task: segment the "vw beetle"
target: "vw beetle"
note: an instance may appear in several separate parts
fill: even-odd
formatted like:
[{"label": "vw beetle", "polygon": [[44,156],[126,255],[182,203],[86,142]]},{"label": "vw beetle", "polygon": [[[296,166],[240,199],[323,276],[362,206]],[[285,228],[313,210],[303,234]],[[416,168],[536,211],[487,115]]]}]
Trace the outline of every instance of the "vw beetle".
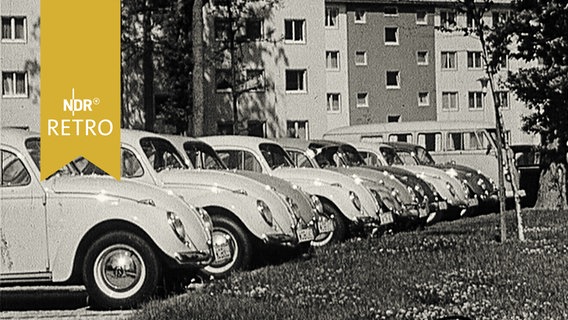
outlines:
[{"label": "vw beetle", "polygon": [[121,130],[122,152],[122,175],[125,179],[138,181],[168,189],[183,197],[187,202],[205,209],[211,216],[213,223],[213,245],[215,260],[202,270],[207,276],[224,277],[233,270],[250,268],[255,258],[261,258],[261,252],[276,247],[276,252],[280,248],[282,253],[291,251],[300,252],[307,251],[316,234],[314,223],[316,216],[310,205],[288,196],[272,187],[253,179],[226,171],[200,170],[190,170],[183,157],[173,144],[164,137],[149,132],[130,130]]},{"label": "vw beetle", "polygon": [[[285,180],[275,177],[252,171],[241,171],[239,174],[258,181],[268,186],[272,189],[282,194],[285,199],[293,199],[294,203],[291,206],[296,206],[298,210],[311,210],[315,212],[317,234],[312,242],[312,246],[322,246],[328,243],[332,237],[334,227],[333,222],[330,217],[323,213],[323,205],[317,196],[313,195],[309,195],[302,191],[301,188]],[[200,140],[192,137],[169,135],[162,135],[165,137],[177,147],[189,167],[199,170],[229,170],[212,147]]]},{"label": "vw beetle", "polygon": [[277,140],[295,160],[304,159],[301,166],[306,166],[309,161],[311,166],[339,172],[364,181],[368,183],[378,184],[382,200],[395,214],[395,222],[398,229],[405,229],[425,225],[429,211],[427,199],[420,195],[421,187],[417,190],[403,182],[390,172],[376,170],[366,167],[364,161],[355,148],[350,145],[327,140],[305,140],[284,138]]},{"label": "vw beetle", "polygon": [[381,207],[379,194],[348,177],[338,173],[325,170],[309,168],[296,168],[286,152],[280,145],[271,140],[256,137],[242,136],[209,136],[200,139],[212,146],[230,169],[259,172],[275,176],[291,182],[310,194],[317,195],[324,207],[324,212],[333,218],[335,228],[330,241],[341,241],[353,233],[377,228],[382,224],[385,225],[394,222],[391,212],[383,212]]},{"label": "vw beetle", "polygon": [[470,191],[479,201],[480,210],[485,211],[497,210],[499,201],[498,198],[498,190],[493,180],[480,171],[467,166],[450,162],[441,164],[436,162],[427,150],[423,146],[402,142],[389,142],[385,143],[391,146],[396,150],[398,154],[404,153],[408,157],[412,157],[416,163],[422,166],[428,166],[438,168],[443,170],[449,175],[466,185]]},{"label": "vw beetle", "polygon": [[212,261],[211,222],[206,212],[189,206],[178,197],[160,189],[134,182],[115,180],[109,177],[87,177],[78,175],[77,170],[71,163],[44,181],[40,181],[39,169],[40,149],[39,135],[22,129],[3,128],[1,134],[1,175],[0,198],[2,208],[0,223],[0,281],[1,285],[54,284],[85,284],[92,307],[111,309],[132,307],[151,296],[164,281],[179,280]]},{"label": "vw beetle", "polygon": [[363,145],[355,144],[360,152],[366,152],[373,155],[384,165],[389,165],[408,170],[434,187],[436,191],[442,198],[446,200],[448,207],[446,211],[441,212],[435,217],[434,221],[446,219],[453,219],[464,215],[469,210],[474,209],[477,205],[474,198],[472,198],[466,193],[470,191],[464,185],[448,175],[442,170],[436,168],[424,166],[405,164],[405,160],[399,157],[395,149],[388,145],[382,143],[376,144],[371,144]]}]

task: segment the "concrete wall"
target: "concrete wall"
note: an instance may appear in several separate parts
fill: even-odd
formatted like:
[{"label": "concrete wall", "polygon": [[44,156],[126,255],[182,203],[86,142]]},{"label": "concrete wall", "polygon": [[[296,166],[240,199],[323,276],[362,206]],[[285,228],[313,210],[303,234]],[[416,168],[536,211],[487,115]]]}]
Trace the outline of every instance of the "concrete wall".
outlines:
[{"label": "concrete wall", "polygon": [[0,16],[7,17],[13,16],[26,18],[26,37],[25,41],[21,42],[0,41],[0,70],[3,72],[21,72],[26,71],[28,79],[28,97],[0,97],[0,125],[5,126],[26,126],[35,131],[39,131],[40,118],[40,90],[39,73],[40,69],[39,34],[39,10],[40,12],[39,0],[0,0]]},{"label": "concrete wall", "polygon": [[[434,40],[433,17],[431,13],[427,15],[427,25],[420,25],[416,23],[416,10],[422,10],[433,11],[427,7],[410,4],[386,4],[383,2],[371,4],[347,4],[348,19],[349,82],[350,100],[350,123],[354,124],[387,122],[387,115],[400,115],[400,121],[409,121],[432,120],[436,118],[435,72],[433,59],[434,53]],[[386,89],[386,71],[398,70],[400,75],[400,89]],[[398,45],[385,45],[385,27],[398,27]],[[358,108],[356,104],[357,92],[368,92],[369,108]],[[367,66],[357,66],[354,61],[356,51],[367,51]],[[429,92],[429,106],[418,107],[418,91]],[[428,51],[429,61],[428,65],[417,65],[417,51]],[[355,23],[354,18],[357,9],[362,9],[366,11],[366,24]],[[385,16],[384,11],[385,6],[396,6],[399,13],[395,16]]]}]

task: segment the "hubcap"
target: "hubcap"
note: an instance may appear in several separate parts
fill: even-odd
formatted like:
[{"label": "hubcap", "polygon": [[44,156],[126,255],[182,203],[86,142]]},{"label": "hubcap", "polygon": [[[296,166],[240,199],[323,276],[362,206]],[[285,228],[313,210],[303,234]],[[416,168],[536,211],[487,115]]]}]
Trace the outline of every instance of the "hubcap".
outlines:
[{"label": "hubcap", "polygon": [[215,274],[225,272],[231,269],[234,265],[237,259],[239,252],[239,248],[236,240],[232,233],[224,229],[220,228],[214,228],[212,238],[215,251],[215,247],[228,246],[230,251],[230,255],[228,258],[219,260],[216,256],[214,261],[208,266],[204,268],[207,272]]},{"label": "hubcap", "polygon": [[133,248],[124,244],[116,244],[105,249],[97,256],[94,266],[94,270],[95,281],[100,289],[107,295],[114,298],[125,298],[130,296],[138,291],[144,282],[146,275],[146,267],[143,260],[138,252]]}]

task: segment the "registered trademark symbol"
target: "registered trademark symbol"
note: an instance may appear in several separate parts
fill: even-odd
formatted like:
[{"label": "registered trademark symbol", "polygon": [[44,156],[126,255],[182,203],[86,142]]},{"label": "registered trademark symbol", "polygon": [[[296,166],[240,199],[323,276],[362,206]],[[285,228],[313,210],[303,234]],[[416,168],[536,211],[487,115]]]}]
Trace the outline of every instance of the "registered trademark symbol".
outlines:
[{"label": "registered trademark symbol", "polygon": [[98,98],[94,98],[93,100],[93,104],[96,105],[98,105],[100,103],[100,99]]}]

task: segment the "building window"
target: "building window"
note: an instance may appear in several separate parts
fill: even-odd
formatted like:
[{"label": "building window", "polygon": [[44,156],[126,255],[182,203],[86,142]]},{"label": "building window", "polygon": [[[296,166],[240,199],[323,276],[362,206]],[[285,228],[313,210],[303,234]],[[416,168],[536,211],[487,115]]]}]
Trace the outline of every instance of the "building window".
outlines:
[{"label": "building window", "polygon": [[359,108],[363,107],[367,107],[369,106],[368,99],[368,93],[364,92],[359,92],[361,93],[357,93],[357,95],[356,106]]},{"label": "building window", "polygon": [[284,38],[286,42],[305,42],[305,20],[285,20],[285,36]]},{"label": "building window", "polygon": [[495,94],[495,102],[496,106],[502,109],[508,109],[510,108],[509,101],[509,95],[508,91],[496,91]]},{"label": "building window", "polygon": [[361,24],[366,23],[366,11],[362,9],[356,9],[355,12],[355,23],[359,23]]},{"label": "building window", "polygon": [[247,19],[245,22],[245,35],[246,39],[251,40],[261,40],[263,36],[263,20],[261,19]]},{"label": "building window", "polygon": [[467,21],[467,27],[470,28],[477,28],[477,22],[472,14],[468,12],[467,15],[466,19]]},{"label": "building window", "polygon": [[442,92],[442,110],[445,111],[453,111],[458,110],[458,96],[457,92]]},{"label": "building window", "polygon": [[444,69],[456,69],[457,63],[456,52],[442,52],[441,55],[441,68]]},{"label": "building window", "polygon": [[501,24],[505,23],[508,17],[508,12],[506,11],[496,11],[492,13],[492,24],[494,27]]},{"label": "building window", "polygon": [[401,122],[401,115],[388,115],[387,117],[387,121],[388,123],[397,122]]},{"label": "building window", "polygon": [[384,10],[384,16],[398,16],[398,11],[397,7],[385,7]]},{"label": "building window", "polygon": [[231,26],[230,21],[227,19],[219,18],[215,18],[214,23],[214,32],[215,40],[219,41],[228,40],[229,38],[229,30]]},{"label": "building window", "polygon": [[429,92],[419,92],[418,95],[418,106],[422,107],[429,106],[430,104],[429,96]]},{"label": "building window", "polygon": [[298,120],[294,121],[288,120],[287,123],[287,137],[294,138],[305,139],[309,139],[309,122],[306,120]]},{"label": "building window", "polygon": [[400,72],[398,71],[387,71],[386,74],[386,88],[389,89],[396,89],[400,88]]},{"label": "building window", "polygon": [[28,77],[26,72],[2,72],[2,97],[28,97]]},{"label": "building window", "polygon": [[264,70],[262,69],[250,69],[246,70],[246,88],[251,91],[254,92],[263,92],[265,89],[265,79]]},{"label": "building window", "polygon": [[481,52],[475,51],[468,51],[467,54],[467,65],[469,69],[479,69],[482,67],[481,60]]},{"label": "building window", "polygon": [[27,29],[26,18],[22,17],[1,17],[2,31],[2,42],[25,42],[26,40]]},{"label": "building window", "polygon": [[441,11],[440,14],[440,22],[442,27],[451,28],[452,28],[456,26],[456,15],[454,11]]},{"label": "building window", "polygon": [[306,92],[306,75],[307,71],[304,69],[302,70],[286,70],[286,75],[285,73],[286,79],[285,81],[286,85],[286,92]]},{"label": "building window", "polygon": [[327,112],[335,113],[340,112],[340,94],[338,93],[328,93],[327,96]]},{"label": "building window", "polygon": [[216,89],[217,92],[230,92],[232,88],[231,74],[231,70],[227,69],[216,69],[215,77]]},{"label": "building window", "polygon": [[336,7],[326,7],[325,12],[325,27],[333,28],[337,28],[338,26],[338,21],[339,9]]},{"label": "building window", "polygon": [[365,51],[356,51],[355,54],[355,65],[361,66],[366,65],[367,65],[367,56]]},{"label": "building window", "polygon": [[329,70],[339,70],[339,51],[326,51],[326,69]]},{"label": "building window", "polygon": [[468,106],[470,110],[482,110],[483,108],[483,93],[481,92],[469,92],[468,97],[468,102],[469,100]]},{"label": "building window", "polygon": [[399,44],[398,39],[398,28],[396,27],[385,27],[385,45],[397,45]]},{"label": "building window", "polygon": [[425,25],[427,24],[427,15],[426,11],[417,11],[416,14],[416,24]]},{"label": "building window", "polygon": [[428,57],[428,51],[417,51],[417,64],[420,65],[427,65],[429,64]]}]

